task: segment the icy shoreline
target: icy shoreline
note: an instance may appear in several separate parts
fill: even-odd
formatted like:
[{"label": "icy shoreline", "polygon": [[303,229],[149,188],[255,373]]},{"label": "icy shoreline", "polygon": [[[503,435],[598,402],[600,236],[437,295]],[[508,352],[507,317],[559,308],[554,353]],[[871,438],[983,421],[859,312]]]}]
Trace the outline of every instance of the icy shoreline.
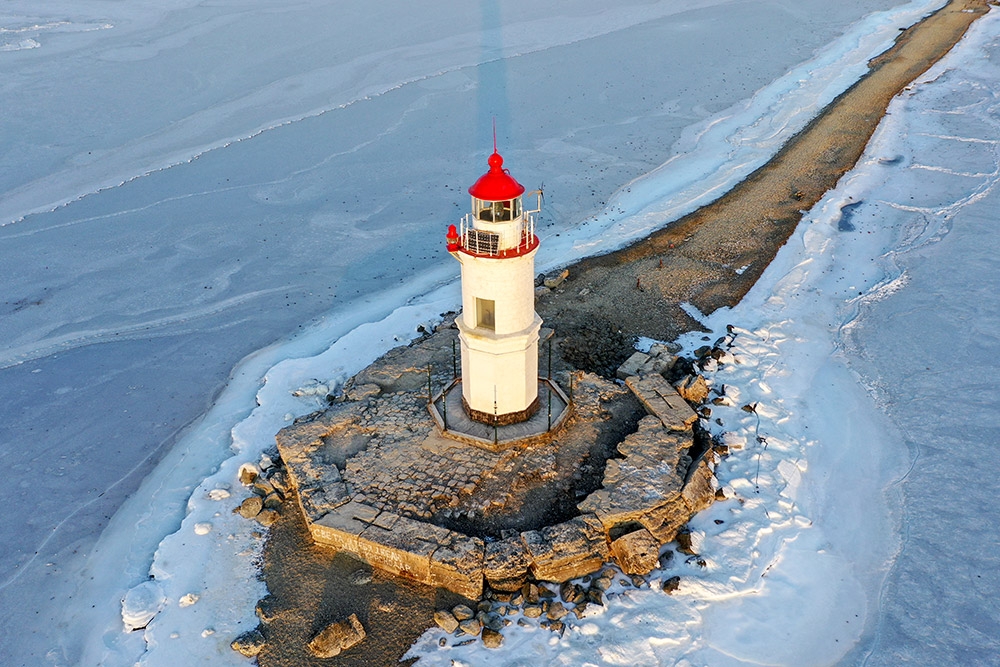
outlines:
[{"label": "icy shoreline", "polygon": [[[265,387],[256,396],[261,407],[233,429],[233,446],[238,455],[224,464],[222,468],[201,486],[202,493],[196,493],[188,503],[188,512],[180,531],[169,537],[160,544],[152,571],[168,581],[168,599],[176,599],[183,595],[184,585],[177,580],[188,568],[178,569],[175,564],[181,553],[190,554],[186,536],[196,523],[213,522],[214,531],[237,534],[248,529],[244,526],[227,524],[225,516],[215,516],[216,502],[205,499],[198,500],[199,495],[207,497],[209,489],[234,478],[232,468],[247,458],[254,458],[261,448],[270,447],[270,431],[274,430],[274,419],[280,413],[283,420],[289,415],[307,411],[319,403],[303,406],[302,401],[291,396],[293,390],[309,382],[312,378],[334,383],[340,382],[394,344],[407,339],[419,323],[434,319],[438,313],[447,311],[456,300],[454,284],[437,289],[417,303],[398,310],[382,321],[353,330],[346,336],[338,337],[334,347],[313,359],[293,359],[294,352],[285,349],[275,354],[287,358],[267,371]],[[786,560],[790,565],[779,570],[786,579],[777,583],[769,583],[776,591],[767,596],[769,600],[782,596],[796,596],[795,591],[809,585],[809,572],[816,568],[825,569],[829,576],[848,576],[851,569],[842,555],[817,555],[813,552],[822,542],[811,542],[813,549],[804,548],[797,534],[812,521],[806,511],[789,511],[788,516],[777,518],[773,509],[767,509],[768,505],[789,504],[791,509],[799,499],[802,468],[809,469],[805,454],[810,443],[792,436],[785,441],[780,428],[774,427],[777,434],[772,434],[768,440],[773,450],[777,449],[787,456],[793,456],[788,452],[795,452],[799,463],[793,468],[777,467],[769,471],[772,478],[763,480],[763,487],[771,492],[770,503],[752,502],[743,505],[743,509],[758,514],[751,519],[762,525],[761,534],[755,537],[743,535],[733,538],[725,555],[718,557],[731,565],[740,561],[739,569],[745,569],[744,588],[732,584],[721,587],[709,578],[694,585],[690,595],[704,599],[724,599],[744,596],[749,592],[760,592],[755,581],[778,560]],[[651,195],[647,193],[658,189],[674,195],[663,198],[667,201],[688,201],[687,206],[692,209],[705,201],[695,197],[690,202],[682,194],[685,186],[668,180],[668,186],[656,183],[655,173],[640,183],[624,187],[622,198],[614,200],[608,209],[628,212],[615,215],[610,214],[596,226],[600,229],[590,237],[614,238],[622,245],[630,240],[629,235],[608,233],[624,220],[639,216],[646,220],[652,220],[661,215],[669,218],[680,214],[683,209],[655,210],[650,201]],[[737,180],[757,166],[769,156],[768,148],[773,151],[810,118],[809,113],[799,107],[798,125],[785,123],[784,132],[767,132],[765,137],[749,142],[735,141],[723,131],[714,140],[743,145],[751,144],[752,149],[735,155],[740,167],[720,171],[716,169],[716,181],[707,183],[705,198],[718,188],[725,189],[731,184],[727,179]],[[179,633],[198,621],[191,616],[203,615],[205,619],[218,618],[218,613],[211,608],[217,605],[221,608],[230,605],[230,600],[213,600],[204,594],[196,614],[176,606],[166,608],[145,633],[147,643],[152,646],[160,645],[173,633]],[[802,396],[802,386],[793,384],[802,382],[807,359],[824,360],[828,355],[814,349],[809,351],[800,351],[801,358],[795,359],[796,375],[792,386],[781,391],[781,380],[773,370],[759,378],[755,388],[759,391],[761,383],[771,385],[765,395],[778,405],[770,412],[767,407],[769,402],[763,397],[758,400],[758,413],[751,418],[762,417],[777,424],[788,418],[788,412],[774,396]],[[801,79],[802,74],[794,72],[775,86],[781,91],[757,96],[758,105],[744,110],[744,114],[735,114],[728,129],[745,126],[748,114],[764,118],[773,105],[772,99],[786,99],[788,84],[783,82]],[[750,375],[746,372],[752,365],[745,362],[759,356],[767,357],[775,355],[786,339],[796,335],[783,332],[779,326],[762,332],[764,337],[754,342],[758,348],[770,349],[762,354],[758,349],[745,353],[748,359],[743,363],[744,381],[748,383]],[[734,618],[753,618],[754,614],[743,609],[737,610],[731,605],[719,604],[705,612],[706,627],[723,627]],[[550,254],[560,256],[559,261],[551,261],[552,264],[563,264],[586,247],[588,253],[611,248],[600,247],[579,238],[581,234],[572,239],[550,239],[552,245],[563,244],[560,254],[555,250]],[[748,635],[741,634],[734,639],[736,647],[726,647],[726,640],[719,638],[706,641],[701,649],[716,657],[741,651],[746,655],[748,651],[752,652],[753,643]],[[704,535],[719,539],[722,532],[712,524],[708,528],[709,520],[714,522],[715,512],[727,512],[725,520],[729,520],[734,509],[721,506],[696,522],[696,527],[703,531]],[[861,441],[873,434],[887,431],[874,415],[865,415],[865,424],[855,424]],[[858,75],[864,71],[863,63],[881,49],[867,45],[861,50],[849,51],[841,55],[859,62],[854,71]],[[738,473],[746,474],[746,468],[742,468],[731,461],[733,478],[726,482],[732,491],[743,496],[750,495],[742,485],[745,480]],[[778,322],[781,300],[771,295],[768,302],[754,304],[763,312],[769,312]],[[225,630],[216,622],[212,630],[223,635],[256,622],[250,613]],[[824,626],[816,618],[801,614],[798,637],[808,636],[809,628]],[[857,641],[864,627],[864,622],[859,622],[843,635],[845,649]],[[839,613],[855,613],[866,618],[866,610],[856,604],[845,604],[846,600],[839,598],[840,605],[833,605]],[[808,252],[817,253],[820,247],[830,242],[829,238],[810,238],[799,239]],[[812,372],[816,377],[831,374],[842,384],[845,380],[843,372],[824,366],[814,367]],[[880,544],[872,537],[873,547],[879,547],[873,559],[879,564],[888,557],[893,547]],[[732,317],[732,313],[716,313],[706,324],[719,329],[725,317]],[[861,591],[870,590],[871,581],[856,584],[853,592],[858,599],[862,598]],[[827,71],[844,72],[843,63],[834,61],[826,63]],[[318,337],[329,340],[329,332],[311,332],[300,337],[300,340]],[[860,415],[866,414],[862,405],[848,403],[844,409]],[[758,649],[764,654],[773,653],[774,646],[766,640]],[[633,227],[634,238],[642,235],[654,227]],[[767,270],[772,274],[790,268],[777,263]],[[827,505],[807,497],[800,502],[808,507],[810,499],[818,509]],[[771,554],[763,560],[738,555],[755,553]],[[345,365],[342,360],[349,356],[356,360],[357,367],[352,368]],[[264,591],[256,587],[246,599],[251,602]],[[747,422],[751,417],[733,420],[745,431],[748,427]],[[702,131],[700,138],[713,146],[712,135]],[[381,339],[373,340],[368,330],[382,332]],[[820,410],[811,415],[819,422],[826,414]],[[566,646],[559,645],[557,649],[559,655],[573,655],[566,652]],[[895,27],[890,25],[891,30],[884,30],[883,40],[888,34],[895,35]],[[151,653],[147,651],[146,658],[149,664],[156,664]],[[831,83],[830,98],[840,91]],[[722,123],[710,122],[708,128],[724,127]],[[743,335],[753,340],[756,334],[746,330]],[[187,581],[187,588],[197,588],[196,581]],[[788,655],[786,659],[793,661],[804,656]],[[829,216],[839,215],[839,208],[835,207]],[[856,488],[851,494],[856,500],[860,495]],[[177,658],[176,650],[170,650],[171,658]],[[869,493],[877,497],[878,491],[870,488]],[[830,465],[831,470],[837,469],[837,460]],[[751,455],[745,466],[755,463]],[[749,454],[754,450],[748,446],[743,452]],[[857,507],[857,511],[871,503],[866,502]],[[871,531],[873,536],[887,531]],[[816,95],[814,89],[803,95]],[[730,152],[727,156],[731,161],[735,156]],[[844,506],[843,498],[835,506]],[[785,547],[786,543],[795,543],[794,547]],[[821,595],[827,592],[821,589],[815,593]],[[357,348],[355,341],[365,341]],[[673,174],[671,169],[659,173]],[[551,660],[562,659],[552,654]],[[216,426],[221,429],[225,419]],[[807,337],[817,338],[818,332]],[[834,538],[835,528],[828,537]],[[846,87],[845,80],[841,80],[841,86]],[[867,501],[882,500],[874,497]],[[828,652],[836,648],[825,647]],[[434,661],[430,655],[424,659]],[[848,535],[839,535],[843,540]],[[198,578],[201,573],[192,573]],[[832,195],[843,199],[843,195]],[[747,386],[748,395],[752,388]],[[781,538],[782,531],[788,532]],[[657,185],[647,185],[650,181]],[[540,650],[536,645],[532,650]],[[767,285],[768,279],[761,282]],[[671,612],[677,615],[678,609]],[[573,639],[563,640],[572,643]],[[251,605],[245,607],[249,611]]]},{"label": "icy shoreline", "polygon": [[[186,515],[179,531],[168,536],[158,545],[151,571],[162,581],[167,600],[177,600],[189,593],[201,591],[199,603],[188,608],[168,604],[144,632],[146,665],[173,660],[184,654],[195,660],[201,653],[197,643],[167,641],[172,637],[190,636],[192,629],[204,626],[219,643],[256,623],[251,604],[264,592],[258,582],[246,590],[207,591],[203,583],[207,573],[190,567],[190,562],[212,563],[217,572],[244,572],[247,579],[247,548],[252,554],[260,546],[247,536],[250,528],[228,514],[209,494],[212,489],[230,486],[239,463],[257,457],[262,449],[269,448],[274,432],[290,415],[308,412],[318,404],[293,397],[291,392],[315,379],[336,384],[391,347],[408,339],[419,323],[435,319],[438,314],[451,309],[458,298],[455,283],[438,288],[380,320],[349,329],[341,322],[328,322],[300,336],[292,344],[254,354],[250,368],[242,365],[234,376],[249,383],[231,382],[194,434],[184,440],[194,449],[204,449],[204,438],[209,437],[221,445],[227,440],[226,424],[232,424],[241,411],[236,407],[257,375],[252,369],[267,367],[264,387],[257,392],[256,401],[260,405],[232,429],[232,449],[237,453],[201,483],[186,503]],[[601,221],[594,232],[585,227],[571,238],[551,239],[551,265],[562,264],[582,254],[608,249],[589,239],[613,237],[621,246],[653,228],[635,225],[633,235],[608,233],[635,214],[648,221],[657,217],[679,215],[679,210],[659,211],[642,197],[626,201],[614,200],[608,209],[622,211]],[[729,160],[739,162],[737,169],[715,170],[716,180],[707,182],[706,195],[753,170],[812,116],[794,102],[800,125],[785,124],[785,132],[769,132],[751,142],[734,142],[739,146],[749,146],[749,150],[722,152]],[[868,59],[882,50],[896,33],[895,24],[911,22],[927,11],[926,5],[884,20],[879,39],[856,48],[847,37],[836,46],[843,60],[856,63],[853,72],[859,77]],[[803,75],[797,70],[775,84],[773,93],[755,96],[758,106],[747,107],[735,115],[730,128],[758,125],[747,119],[764,117],[773,112],[773,99],[783,99]],[[98,645],[90,644],[83,656],[100,660],[108,648],[107,641],[139,649],[139,633],[123,637],[115,628],[114,610],[105,610],[109,633]],[[178,474],[189,455],[179,445],[144,483],[143,488],[177,488],[176,483],[166,483],[158,477],[162,469]],[[729,135],[700,132],[700,150],[687,155],[711,154],[707,147],[733,141]],[[337,340],[334,346],[314,358],[296,358],[296,350],[306,350],[318,340]],[[843,61],[820,58],[830,76],[835,76],[844,88],[854,81],[840,78],[846,69]],[[679,186],[668,180],[661,191],[668,193],[661,202],[685,201],[684,184]],[[623,189],[625,194],[657,189],[653,177]],[[212,531],[199,543],[191,544],[195,524],[212,524]],[[782,475],[772,482],[776,498],[787,484]],[[225,609],[244,608],[242,617],[227,617]],[[788,529],[802,526],[797,514],[789,517]],[[742,542],[732,551],[750,553],[754,547]],[[725,648],[708,643],[705,650],[726,652]],[[788,583],[786,591],[802,584],[801,577]],[[760,571],[761,564],[747,564],[748,572]],[[122,585],[107,580],[98,589]],[[232,535],[243,548],[232,549]],[[705,124],[710,128],[723,127],[717,121]],[[773,549],[781,541],[764,540]],[[355,321],[364,322],[366,317],[358,312]],[[724,598],[734,593],[724,591],[715,593]],[[830,98],[839,92],[831,83]],[[152,649],[169,644],[167,652]],[[822,80],[813,69],[814,82]],[[750,508],[766,512],[760,504]],[[131,514],[125,507],[121,517]],[[267,364],[276,359],[284,359],[276,364]],[[814,89],[802,95],[816,95]],[[144,496],[142,488],[135,498]],[[378,299],[382,304],[393,299]],[[353,367],[343,360],[352,359]],[[169,525],[169,514],[163,524]]]},{"label": "icy shoreline", "polygon": [[[81,613],[75,622],[102,623],[106,632],[87,646],[86,658],[104,659],[108,651],[124,656],[143,654],[146,664],[176,661],[179,656],[205,660],[205,647],[192,638],[193,628],[212,644],[211,653],[238,629],[255,622],[251,609],[262,590],[248,564],[258,544],[246,534],[249,529],[227,516],[228,506],[208,496],[208,492],[233,481],[233,466],[270,446],[274,432],[292,414],[306,413],[319,403],[292,397],[290,392],[316,379],[338,382],[383,352],[412,336],[417,325],[453,308],[457,300],[456,286],[440,274],[426,274],[391,293],[371,297],[369,310],[357,309],[346,322],[341,313],[289,342],[257,352],[237,367],[230,382],[211,409],[168,456],[112,521],[86,573],[98,577],[86,585],[101,593],[122,591],[121,550],[131,552],[127,572],[132,583],[144,579],[149,554],[156,550],[152,572],[163,581],[167,599],[172,602],[144,634],[121,635],[115,608]],[[798,68],[738,112],[725,112],[705,123],[705,131],[691,132],[677,152],[683,156],[620,190],[605,212],[575,233],[545,239],[550,258],[544,269],[623,245],[712,198],[758,166],[822,106],[808,107],[805,100],[832,98],[864,71],[864,63],[896,35],[897,25],[911,22],[935,3],[913,3],[918,6],[856,29],[870,31],[878,23],[877,37],[853,45],[847,36],[832,48],[842,60],[819,61],[826,69]],[[784,477],[796,474],[787,468],[768,482],[774,495],[797,498],[798,486]],[[205,592],[207,585],[235,578],[248,580],[248,589]],[[224,452],[231,438],[235,455],[199,484],[219,463],[202,452]],[[701,650],[729,656],[734,650],[722,640],[705,639]],[[755,121],[773,116],[776,108],[793,110],[774,129]],[[795,337],[777,326],[756,343],[767,349],[773,333],[782,342]],[[821,366],[814,376],[847,382],[838,370]],[[181,608],[175,601],[195,591],[203,591],[197,604]],[[691,166],[706,155],[725,155],[725,163],[700,164],[701,172]],[[807,562],[808,557],[791,549],[780,552],[788,561]],[[193,538],[195,523],[213,526],[200,542]],[[691,179],[676,179],[679,172],[700,174],[699,190],[694,192]],[[834,557],[821,559],[832,574],[845,566]],[[212,575],[190,566],[191,562],[212,562]],[[801,241],[814,252],[824,240],[810,237]],[[187,512],[179,531],[157,542]],[[796,89],[804,77],[823,89]],[[734,138],[734,131],[751,126],[756,134]],[[217,661],[237,660],[226,650],[212,656]],[[784,582],[787,592],[803,583],[794,577]],[[235,607],[250,612],[237,619],[226,613]],[[782,348],[779,343],[768,351],[747,353],[768,357]],[[338,342],[330,349],[310,359],[330,339]],[[733,593],[715,590],[710,582],[703,585],[722,598]],[[786,529],[802,528],[795,513]],[[712,613],[726,614],[726,605],[718,605]],[[781,408],[768,417],[780,423]],[[760,564],[751,564],[746,571],[757,574]],[[844,409],[862,411],[865,407],[847,404]],[[257,391],[257,379],[265,377],[265,386]],[[881,432],[869,423],[863,432]],[[142,524],[144,530],[132,536],[134,526]],[[386,304],[407,303],[394,311]],[[254,410],[251,397],[255,394],[260,407]],[[769,549],[781,541],[764,540]],[[746,637],[739,646],[754,646]],[[827,506],[811,498],[814,507]]]}]

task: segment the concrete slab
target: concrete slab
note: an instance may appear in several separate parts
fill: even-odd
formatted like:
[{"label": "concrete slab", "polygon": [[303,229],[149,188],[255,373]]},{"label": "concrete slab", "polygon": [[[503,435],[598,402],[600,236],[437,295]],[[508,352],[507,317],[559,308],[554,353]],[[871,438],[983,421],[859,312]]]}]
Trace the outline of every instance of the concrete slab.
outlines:
[{"label": "concrete slab", "polygon": [[637,351],[630,356],[617,370],[616,375],[619,379],[624,380],[629,377],[638,375],[641,368],[650,361],[650,355]]},{"label": "concrete slab", "polygon": [[645,376],[633,376],[626,379],[626,384],[650,413],[660,419],[665,427],[672,430],[682,431],[690,429],[699,417],[688,404],[668,382],[659,373]]},{"label": "concrete slab", "polygon": [[358,553],[358,538],[369,526],[379,514],[379,510],[373,507],[351,501],[329,512],[319,519],[309,523],[311,533],[317,542],[354,553]]}]

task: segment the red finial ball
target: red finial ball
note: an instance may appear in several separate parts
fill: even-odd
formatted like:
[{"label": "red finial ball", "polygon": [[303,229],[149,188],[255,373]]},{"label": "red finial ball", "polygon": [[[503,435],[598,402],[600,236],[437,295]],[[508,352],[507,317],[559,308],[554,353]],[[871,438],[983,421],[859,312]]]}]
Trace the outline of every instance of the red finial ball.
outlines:
[{"label": "red finial ball", "polygon": [[495,151],[488,157],[489,171],[478,179],[468,190],[471,195],[480,200],[493,202],[510,200],[523,194],[524,189],[502,166],[504,161],[500,154]]}]

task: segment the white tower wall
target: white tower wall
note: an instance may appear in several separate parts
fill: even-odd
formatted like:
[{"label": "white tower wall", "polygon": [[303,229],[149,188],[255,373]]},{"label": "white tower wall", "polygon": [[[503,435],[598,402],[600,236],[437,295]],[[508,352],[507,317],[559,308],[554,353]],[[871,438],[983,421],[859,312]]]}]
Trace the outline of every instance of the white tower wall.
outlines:
[{"label": "white tower wall", "polygon": [[494,330],[497,335],[513,334],[528,328],[537,317],[534,310],[534,257],[537,251],[533,250],[525,255],[500,259],[465,255],[461,256],[462,301],[463,308],[462,319],[469,330],[477,327],[477,299],[492,300],[495,304]]},{"label": "white tower wall", "polygon": [[[458,320],[462,355],[463,396],[470,409],[489,415],[502,415],[523,412],[533,404],[537,397],[538,335],[542,322],[534,310],[534,250],[521,256],[501,258],[487,258],[458,253],[462,268],[463,313]],[[492,318],[486,317],[492,310]]]}]

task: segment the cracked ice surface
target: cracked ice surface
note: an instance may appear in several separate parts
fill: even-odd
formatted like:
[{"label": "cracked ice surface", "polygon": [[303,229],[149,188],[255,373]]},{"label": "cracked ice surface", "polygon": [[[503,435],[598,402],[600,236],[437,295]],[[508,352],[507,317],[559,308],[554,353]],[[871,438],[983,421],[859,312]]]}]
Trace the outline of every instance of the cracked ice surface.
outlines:
[{"label": "cracked ice surface", "polygon": [[[257,541],[224,511],[239,501],[234,471],[259,454],[286,420],[317,407],[310,383],[335,384],[457,302],[453,269],[443,260],[442,230],[468,203],[463,188],[479,173],[494,113],[508,163],[527,185],[545,184],[547,268],[639,237],[739,180],[858,75],[899,30],[941,1],[678,2],[505,4],[503,16],[482,16],[477,5],[457,2],[431,16],[411,3],[393,3],[373,19],[367,3],[147,1],[93,4],[8,2],[0,19],[0,96],[5,113],[0,158],[0,282],[5,288],[0,345],[0,452],[9,464],[7,511],[0,520],[1,653],[16,664],[132,664],[206,660],[240,662],[226,646],[236,628],[253,621],[252,604],[262,589],[253,576]],[[121,599],[152,573],[163,586],[166,603],[143,632],[122,633]],[[782,501],[782,532],[816,516]],[[773,400],[761,400],[761,418],[791,421],[795,415]],[[599,652],[609,663],[633,655],[606,637]],[[640,653],[648,657],[681,640],[657,634]],[[799,440],[774,433],[770,463]],[[680,611],[657,622],[674,629],[701,618]],[[808,478],[796,456],[776,474]],[[779,372],[767,381],[777,396],[790,390]],[[970,135],[962,129],[943,128],[927,140]],[[988,173],[979,163],[951,168],[956,173]],[[775,293],[791,298],[800,275]],[[781,355],[764,339],[767,364]]]}]

